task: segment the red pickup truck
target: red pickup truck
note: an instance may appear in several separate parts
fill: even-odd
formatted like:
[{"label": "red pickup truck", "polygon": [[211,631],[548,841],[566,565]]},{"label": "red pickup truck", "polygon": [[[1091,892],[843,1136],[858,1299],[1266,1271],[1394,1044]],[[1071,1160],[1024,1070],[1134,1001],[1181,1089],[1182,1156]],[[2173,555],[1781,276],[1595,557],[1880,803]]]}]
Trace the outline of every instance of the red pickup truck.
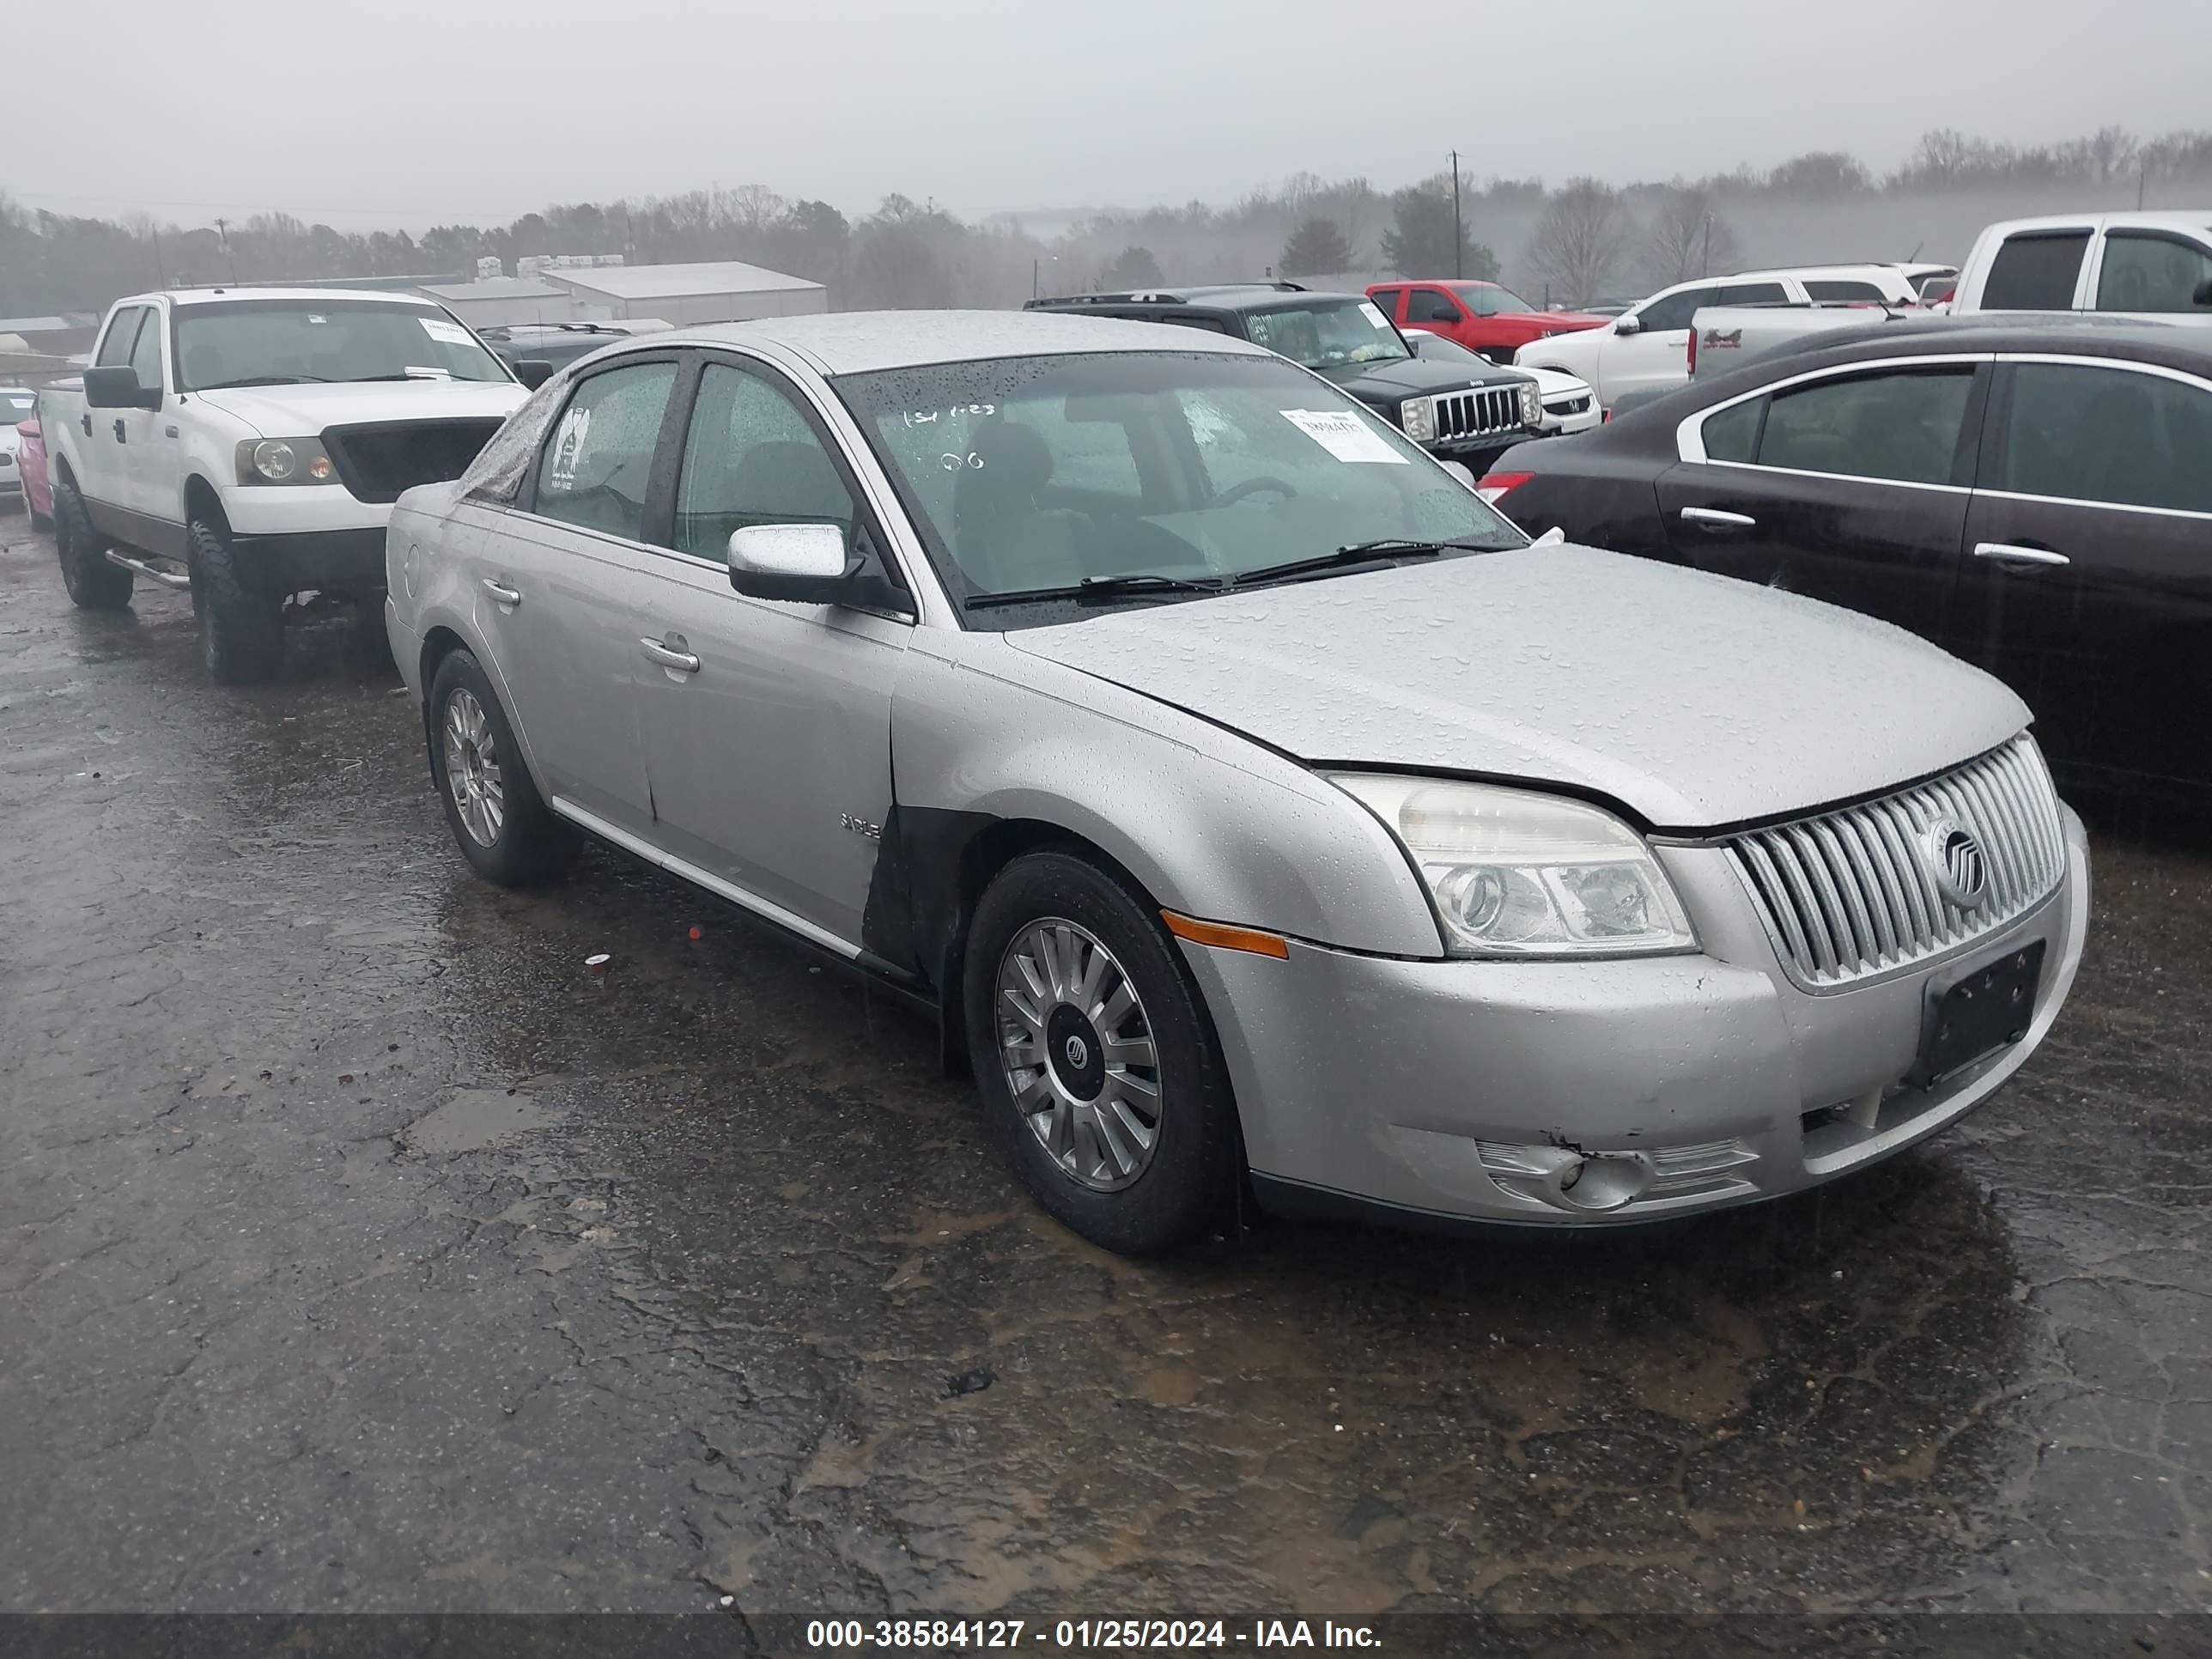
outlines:
[{"label": "red pickup truck", "polygon": [[1613,319],[1583,313],[1541,311],[1497,283],[1473,280],[1414,281],[1370,285],[1366,291],[1370,300],[1401,327],[1418,327],[1447,337],[1499,363],[1510,362],[1517,348],[1547,336],[1609,325]]}]

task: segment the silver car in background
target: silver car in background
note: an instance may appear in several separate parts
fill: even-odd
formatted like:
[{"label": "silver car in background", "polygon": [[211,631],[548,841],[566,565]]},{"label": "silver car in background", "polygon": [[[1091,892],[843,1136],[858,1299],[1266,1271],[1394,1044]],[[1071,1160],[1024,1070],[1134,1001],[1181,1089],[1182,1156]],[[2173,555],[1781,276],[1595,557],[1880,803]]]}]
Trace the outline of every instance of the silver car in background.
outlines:
[{"label": "silver car in background", "polygon": [[664,333],[596,353],[538,391],[458,483],[410,490],[391,521],[388,625],[460,851],[495,882],[544,877],[574,824],[829,951],[938,1010],[947,1061],[973,1067],[987,1124],[1042,1205],[1088,1239],[1133,1254],[1170,1249],[1215,1221],[1244,1181],[1267,1207],[1437,1224],[1634,1223],[1785,1194],[1864,1166],[1958,1121],[2020,1067],[2051,1024],[2075,976],[2088,911],[2083,830],[2055,794],[2018,699],[1993,679],[1899,630],[1779,592],[1579,547],[1531,544],[1455,475],[1323,380],[1256,347],[1133,323],[1059,314],[842,313]]}]

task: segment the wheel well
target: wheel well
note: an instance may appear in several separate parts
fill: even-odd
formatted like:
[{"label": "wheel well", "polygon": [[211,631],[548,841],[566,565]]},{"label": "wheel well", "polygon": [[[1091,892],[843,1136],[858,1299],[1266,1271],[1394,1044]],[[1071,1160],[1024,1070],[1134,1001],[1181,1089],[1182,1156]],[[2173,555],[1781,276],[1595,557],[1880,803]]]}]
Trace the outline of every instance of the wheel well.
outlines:
[{"label": "wheel well", "polygon": [[199,519],[227,529],[227,522],[219,495],[213,486],[203,477],[194,474],[187,479],[185,489],[184,503],[186,522]]},{"label": "wheel well", "polygon": [[431,735],[430,687],[443,660],[455,651],[466,648],[466,641],[453,629],[441,626],[431,628],[423,639],[419,662],[419,677],[426,742]]}]

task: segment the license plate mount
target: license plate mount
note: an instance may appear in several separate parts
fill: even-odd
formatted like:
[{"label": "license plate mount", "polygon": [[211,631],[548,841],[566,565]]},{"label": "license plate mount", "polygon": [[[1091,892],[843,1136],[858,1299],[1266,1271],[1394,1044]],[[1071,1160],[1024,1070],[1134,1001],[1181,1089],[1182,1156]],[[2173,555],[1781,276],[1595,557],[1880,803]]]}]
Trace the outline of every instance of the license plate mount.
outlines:
[{"label": "license plate mount", "polygon": [[2047,941],[2037,939],[2008,946],[2003,952],[1932,979],[1927,994],[1918,1056],[1908,1080],[1919,1088],[1935,1085],[2024,1038],[2033,1020]]}]

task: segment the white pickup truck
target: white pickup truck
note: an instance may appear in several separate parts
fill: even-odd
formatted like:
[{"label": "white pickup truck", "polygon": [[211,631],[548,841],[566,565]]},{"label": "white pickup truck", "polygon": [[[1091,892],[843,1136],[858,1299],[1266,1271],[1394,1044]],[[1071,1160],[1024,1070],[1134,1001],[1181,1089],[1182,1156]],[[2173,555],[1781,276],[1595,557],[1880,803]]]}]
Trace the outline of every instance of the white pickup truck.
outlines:
[{"label": "white pickup truck", "polygon": [[533,362],[513,371],[441,306],[405,295],[314,289],[218,289],[145,294],[118,301],[108,313],[81,386],[50,387],[41,398],[59,559],[70,598],[82,607],[116,610],[129,603],[137,577],[192,592],[206,668],[220,684],[265,679],[281,665],[288,603],[307,592],[374,607],[383,594],[385,526],[398,495],[413,485],[455,478],[547,369]]},{"label": "white pickup truck", "polygon": [[1961,267],[1950,308],[1955,314],[1993,311],[2088,312],[2168,323],[2212,325],[2212,209],[2064,215],[1995,223],[1982,231]]}]

